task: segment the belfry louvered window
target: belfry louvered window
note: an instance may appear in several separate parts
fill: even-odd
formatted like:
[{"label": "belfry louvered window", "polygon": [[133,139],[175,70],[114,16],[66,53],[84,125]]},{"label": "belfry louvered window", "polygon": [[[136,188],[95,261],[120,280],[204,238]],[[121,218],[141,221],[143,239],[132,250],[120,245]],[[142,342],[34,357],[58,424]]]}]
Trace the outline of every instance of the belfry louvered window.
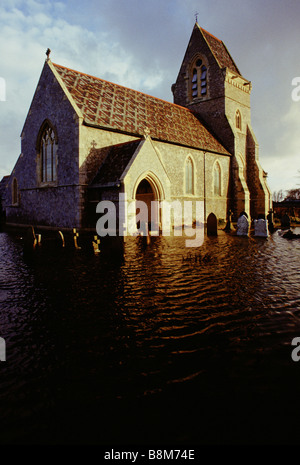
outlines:
[{"label": "belfry louvered window", "polygon": [[192,96],[193,98],[198,96],[198,90],[197,73],[197,69],[195,69],[193,70],[192,85]]},{"label": "belfry louvered window", "polygon": [[56,164],[57,142],[55,136],[54,131],[52,127],[48,125],[46,125],[43,131],[41,138],[40,148],[41,162],[41,182],[50,182],[55,181],[57,176],[56,169]]},{"label": "belfry louvered window", "polygon": [[192,99],[205,96],[207,93],[207,69],[205,65],[203,63],[201,59],[198,59],[196,62],[192,72],[191,89],[191,95]]}]

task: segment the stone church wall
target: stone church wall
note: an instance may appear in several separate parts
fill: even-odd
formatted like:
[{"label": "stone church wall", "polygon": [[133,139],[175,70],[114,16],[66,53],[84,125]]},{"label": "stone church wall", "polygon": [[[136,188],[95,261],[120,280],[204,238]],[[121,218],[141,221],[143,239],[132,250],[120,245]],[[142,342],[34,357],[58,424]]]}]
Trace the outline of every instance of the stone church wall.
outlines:
[{"label": "stone church wall", "polygon": [[[58,225],[69,228],[78,227],[80,222],[78,210],[79,196],[78,147],[78,119],[74,110],[57,81],[54,77],[49,67],[45,65],[24,126],[21,137],[21,148],[22,152],[12,172],[8,191],[11,195],[13,178],[17,179],[19,194],[18,205],[12,205],[12,197],[8,201],[10,205],[7,209],[7,222],[52,226]],[[43,123],[47,119],[52,124],[56,133],[58,142],[57,161],[57,181],[46,183],[40,183],[41,160],[38,152],[37,143],[38,134]]]}]

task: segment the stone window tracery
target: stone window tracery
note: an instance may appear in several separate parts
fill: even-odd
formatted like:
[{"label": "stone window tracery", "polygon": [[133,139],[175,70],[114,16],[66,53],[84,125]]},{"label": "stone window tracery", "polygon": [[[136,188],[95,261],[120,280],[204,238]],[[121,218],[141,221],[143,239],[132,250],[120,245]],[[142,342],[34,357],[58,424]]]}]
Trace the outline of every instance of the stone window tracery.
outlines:
[{"label": "stone window tracery", "polygon": [[57,177],[57,172],[56,168],[57,162],[57,142],[54,130],[48,123],[44,126],[40,141],[40,147],[41,169],[41,182],[51,182],[56,181]]}]

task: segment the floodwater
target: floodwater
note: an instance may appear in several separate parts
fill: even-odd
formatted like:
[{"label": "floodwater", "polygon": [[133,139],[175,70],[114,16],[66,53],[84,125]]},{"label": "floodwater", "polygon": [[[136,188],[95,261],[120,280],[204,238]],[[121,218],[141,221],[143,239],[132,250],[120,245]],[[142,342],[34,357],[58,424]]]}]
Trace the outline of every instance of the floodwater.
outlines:
[{"label": "floodwater", "polygon": [[21,239],[3,232],[0,236],[0,336],[6,340],[6,362],[1,362],[0,405],[1,420],[0,437],[1,444],[97,444],[101,445],[140,444],[299,444],[300,363],[292,359],[292,339],[300,336],[300,290],[299,273],[300,239],[288,240],[275,233],[267,239],[230,236],[222,232],[216,237],[206,237],[201,248],[185,248],[183,238],[155,237],[148,247],[132,238],[126,242],[123,261],[103,255],[88,254],[81,250],[40,248],[30,257],[24,256]]}]

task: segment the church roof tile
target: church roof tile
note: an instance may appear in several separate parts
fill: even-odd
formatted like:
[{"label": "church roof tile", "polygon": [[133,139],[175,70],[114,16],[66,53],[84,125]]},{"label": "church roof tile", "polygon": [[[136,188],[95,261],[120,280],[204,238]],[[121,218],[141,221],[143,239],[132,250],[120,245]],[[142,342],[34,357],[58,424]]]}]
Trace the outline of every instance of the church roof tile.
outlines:
[{"label": "church roof tile", "polygon": [[152,139],[168,142],[228,155],[228,152],[189,109],[101,79],[52,63],[77,106],[81,110],[86,124],[90,124],[100,128],[128,133],[137,136],[143,136],[147,127]]}]

